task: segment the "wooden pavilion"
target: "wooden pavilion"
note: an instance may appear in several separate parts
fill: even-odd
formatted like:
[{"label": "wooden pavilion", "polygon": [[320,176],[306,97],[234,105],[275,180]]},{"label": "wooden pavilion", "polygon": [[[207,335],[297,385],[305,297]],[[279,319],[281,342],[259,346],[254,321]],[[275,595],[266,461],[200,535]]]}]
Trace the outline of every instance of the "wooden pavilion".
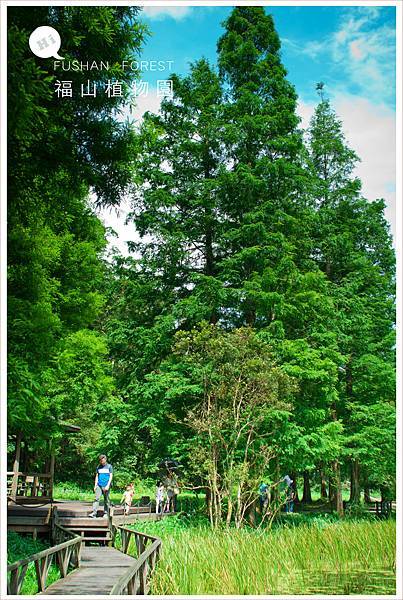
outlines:
[{"label": "wooden pavilion", "polygon": [[[53,501],[53,492],[55,465],[55,451],[51,439],[43,440],[47,447],[47,455],[42,472],[25,472],[20,470],[22,450],[26,447],[26,440],[24,443],[23,434],[20,432],[15,435],[15,453],[12,471],[7,471],[7,493],[8,503],[19,504],[43,504]],[[66,433],[72,433],[80,431],[80,427],[69,424],[61,424],[62,430]]]}]

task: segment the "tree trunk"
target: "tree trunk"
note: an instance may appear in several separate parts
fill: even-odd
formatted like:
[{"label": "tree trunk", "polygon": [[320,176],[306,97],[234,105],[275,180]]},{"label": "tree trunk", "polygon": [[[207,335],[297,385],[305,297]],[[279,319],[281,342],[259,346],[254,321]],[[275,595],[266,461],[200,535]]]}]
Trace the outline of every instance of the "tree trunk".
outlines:
[{"label": "tree trunk", "polygon": [[228,527],[230,526],[232,515],[233,505],[232,500],[230,496],[228,496],[228,507],[226,519],[226,523]]},{"label": "tree trunk", "polygon": [[214,258],[212,242],[212,234],[211,229],[212,228],[208,227],[206,232],[205,239],[205,274],[211,276],[214,274]]},{"label": "tree trunk", "polygon": [[322,499],[326,499],[328,496],[326,488],[326,481],[324,473],[322,469],[320,469],[321,490],[321,497]]},{"label": "tree trunk", "polygon": [[50,468],[49,494],[52,499],[53,499],[54,480],[55,470],[55,452],[51,447],[50,465],[49,470]]},{"label": "tree trunk", "polygon": [[342,517],[344,513],[343,507],[342,492],[341,482],[340,465],[339,461],[335,460],[332,464],[332,469],[333,473],[332,473],[334,481],[334,495],[333,504],[334,508],[340,517]]},{"label": "tree trunk", "polygon": [[293,482],[294,494],[294,500],[296,503],[300,502],[298,492],[297,478],[297,474],[296,472],[292,472],[291,471],[290,476],[294,483]]},{"label": "tree trunk", "polygon": [[258,501],[254,501],[248,508],[245,515],[247,518],[250,525],[254,527],[256,526],[256,512]]},{"label": "tree trunk", "polygon": [[366,486],[365,484],[364,489],[364,501],[365,503],[369,503],[371,502],[370,489],[367,484]]},{"label": "tree trunk", "polygon": [[[206,231],[205,240],[205,274],[209,276],[213,276],[215,268],[215,261],[213,251],[213,246],[212,244],[213,240],[211,228],[212,227],[208,226]],[[218,322],[218,318],[217,309],[213,308],[209,319],[211,324],[215,324]]]},{"label": "tree trunk", "polygon": [[26,440],[21,442],[20,453],[20,459],[19,464],[20,462],[19,470],[24,473],[27,473],[27,456],[28,454],[26,450],[27,444]]},{"label": "tree trunk", "polygon": [[351,464],[351,475],[350,498],[350,503],[360,503],[360,498],[361,492],[359,478],[359,464],[357,459],[352,459]]},{"label": "tree trunk", "polygon": [[251,309],[247,311],[245,317],[247,326],[253,327],[255,323],[256,317],[256,310],[253,308],[251,308]]},{"label": "tree trunk", "polygon": [[237,492],[236,510],[235,513],[235,524],[237,529],[241,528],[242,520],[242,511],[241,494],[241,490],[240,485],[238,485]]},{"label": "tree trunk", "polygon": [[[213,241],[212,218],[212,211],[210,207],[205,207],[205,224],[206,228],[205,233],[204,247],[205,263],[204,271],[207,276],[213,276],[215,271],[215,259],[213,249]],[[218,321],[218,316],[217,311],[213,308],[210,318],[210,323],[215,325]],[[204,167],[204,173],[205,179],[210,179],[210,166],[208,163],[208,157],[206,160]]]},{"label": "tree trunk", "polygon": [[275,462],[275,474],[276,482],[275,480],[276,485],[274,485],[271,489],[271,495],[273,502],[277,502],[278,501],[280,496],[279,491],[280,470],[280,467],[278,457],[276,457]]},{"label": "tree trunk", "polygon": [[380,486],[381,498],[381,502],[385,502],[385,501],[389,500],[389,496],[388,489],[384,486]]},{"label": "tree trunk", "polygon": [[206,501],[208,512],[211,527],[215,526],[214,525],[213,513],[212,500],[211,488],[207,488],[206,493]]},{"label": "tree trunk", "polygon": [[328,485],[328,499],[330,503],[334,503],[335,489],[334,483],[332,479],[332,474],[329,478]]},{"label": "tree trunk", "polygon": [[11,488],[11,499],[16,500],[17,491],[18,485],[18,477],[19,479],[18,473],[20,470],[21,446],[22,436],[22,432],[18,432],[17,437],[16,435],[15,455],[13,467],[13,478]]},{"label": "tree trunk", "polygon": [[312,501],[310,482],[309,476],[309,472],[305,470],[303,473],[303,478],[304,482],[303,487],[303,494],[302,503],[311,503]]}]

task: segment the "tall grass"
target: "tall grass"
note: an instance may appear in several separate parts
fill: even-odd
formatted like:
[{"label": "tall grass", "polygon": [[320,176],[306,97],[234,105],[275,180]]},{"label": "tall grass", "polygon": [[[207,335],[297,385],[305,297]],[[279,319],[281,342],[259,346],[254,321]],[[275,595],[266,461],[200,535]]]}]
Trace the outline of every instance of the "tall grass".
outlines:
[{"label": "tall grass", "polygon": [[224,529],[212,532],[207,526],[200,524],[194,526],[184,525],[176,518],[169,518],[160,522],[136,524],[136,529],[155,533],[163,539],[162,556],[151,582],[151,593],[160,595],[233,594],[307,594],[311,593],[334,594],[395,594],[395,521],[338,522],[314,519],[297,527],[282,526],[270,531]]},{"label": "tall grass", "polygon": [[[7,534],[7,563],[10,564],[29,557],[50,547],[50,543],[44,540],[34,540],[28,535],[23,535],[9,530]],[[28,566],[21,592],[24,595],[35,595],[38,591],[37,581],[34,562]],[[47,586],[61,578],[59,570],[53,563],[50,568],[47,580]]]}]

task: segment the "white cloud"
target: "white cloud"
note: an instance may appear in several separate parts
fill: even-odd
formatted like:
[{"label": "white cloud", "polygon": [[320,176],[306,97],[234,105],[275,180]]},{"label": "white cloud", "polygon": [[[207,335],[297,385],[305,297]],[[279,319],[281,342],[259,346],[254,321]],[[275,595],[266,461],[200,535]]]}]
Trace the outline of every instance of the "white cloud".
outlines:
[{"label": "white cloud", "polygon": [[144,6],[142,13],[151,19],[156,20],[162,20],[168,17],[178,21],[183,19],[187,17],[193,10],[193,6],[166,6],[168,7],[160,6]]},{"label": "white cloud", "polygon": [[355,40],[349,44],[350,54],[353,60],[362,60],[364,57],[364,53],[358,40]]},{"label": "white cloud", "polygon": [[[361,161],[356,168],[356,175],[362,180],[362,195],[371,201],[380,198],[384,198],[386,203],[385,215],[391,226],[391,232],[395,238],[396,232],[396,196],[395,192],[396,170],[396,132],[395,113],[388,106],[376,104],[363,97],[354,96],[336,92],[332,105],[343,124],[343,130],[350,147],[355,150]],[[315,105],[301,101],[298,108],[298,112],[302,119],[302,126],[306,128],[314,111]]]},{"label": "white cloud", "polygon": [[157,91],[151,88],[147,96],[138,96],[136,100],[136,106],[132,110],[132,115],[135,121],[140,122],[142,119],[145,112],[149,111],[153,113],[158,113],[159,111],[162,98],[157,96]]},{"label": "white cloud", "polygon": [[[292,40],[286,39],[285,43],[295,52],[304,54],[325,64],[327,59],[331,61],[339,73],[343,74],[345,87],[352,84],[358,88],[363,96],[375,96],[382,101],[393,101],[395,74],[395,29],[390,25],[378,23],[379,7],[362,7],[351,17],[351,11],[345,13],[336,30],[319,40],[309,42],[302,46]],[[332,69],[328,75],[332,77]]]},{"label": "white cloud", "polygon": [[[106,227],[111,227],[116,233],[118,237],[109,237],[109,249],[115,246],[123,256],[130,256],[126,242],[130,241],[137,242],[141,240],[133,222],[126,223],[127,216],[131,211],[129,198],[123,198],[118,208],[103,208],[98,210],[98,215]],[[160,108],[161,98],[157,96],[156,90],[150,90],[147,96],[137,96],[136,106],[131,108],[127,105],[123,108],[119,118],[124,121],[128,118],[132,122],[138,126],[141,122],[144,114],[147,110],[153,113],[158,113]]]},{"label": "white cloud", "polygon": [[153,113],[158,113],[160,108],[161,101],[161,97],[158,97],[155,89],[149,88],[147,95],[143,95],[137,96],[135,103],[128,103],[120,107],[119,111],[116,115],[117,120],[123,122],[127,120],[136,124],[140,124],[144,114],[147,110]]}]

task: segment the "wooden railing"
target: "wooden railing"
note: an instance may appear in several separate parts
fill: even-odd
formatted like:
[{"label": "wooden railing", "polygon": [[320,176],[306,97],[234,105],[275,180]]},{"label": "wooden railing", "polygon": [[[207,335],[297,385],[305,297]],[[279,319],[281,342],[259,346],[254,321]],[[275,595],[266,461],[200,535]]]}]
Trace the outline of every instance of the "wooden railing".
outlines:
[{"label": "wooden railing", "polygon": [[[147,595],[149,590],[149,580],[153,572],[161,550],[162,543],[159,538],[135,531],[123,526],[117,526],[113,532],[114,544],[116,543],[116,534],[119,533],[121,540],[121,548],[117,548],[127,555],[133,545],[136,549],[136,562],[120,578],[112,588],[110,595]],[[134,544],[129,543],[134,539]]]},{"label": "wooden railing", "polygon": [[66,538],[71,538],[25,559],[15,562],[7,566],[7,593],[11,595],[16,595],[20,594],[29,565],[34,563],[35,565],[38,592],[44,592],[47,586],[47,579],[53,559],[58,567],[62,578],[67,575],[69,567],[78,568],[80,564],[82,537],[55,523],[54,528],[54,534],[57,540],[61,540]]},{"label": "wooden railing", "polygon": [[375,504],[375,511],[376,515],[380,517],[383,516],[390,516],[392,513],[392,501],[376,501]]},{"label": "wooden railing", "polygon": [[52,475],[49,473],[32,473],[14,472],[7,472],[7,494],[15,499],[15,497],[44,498],[50,498],[52,495]]}]

